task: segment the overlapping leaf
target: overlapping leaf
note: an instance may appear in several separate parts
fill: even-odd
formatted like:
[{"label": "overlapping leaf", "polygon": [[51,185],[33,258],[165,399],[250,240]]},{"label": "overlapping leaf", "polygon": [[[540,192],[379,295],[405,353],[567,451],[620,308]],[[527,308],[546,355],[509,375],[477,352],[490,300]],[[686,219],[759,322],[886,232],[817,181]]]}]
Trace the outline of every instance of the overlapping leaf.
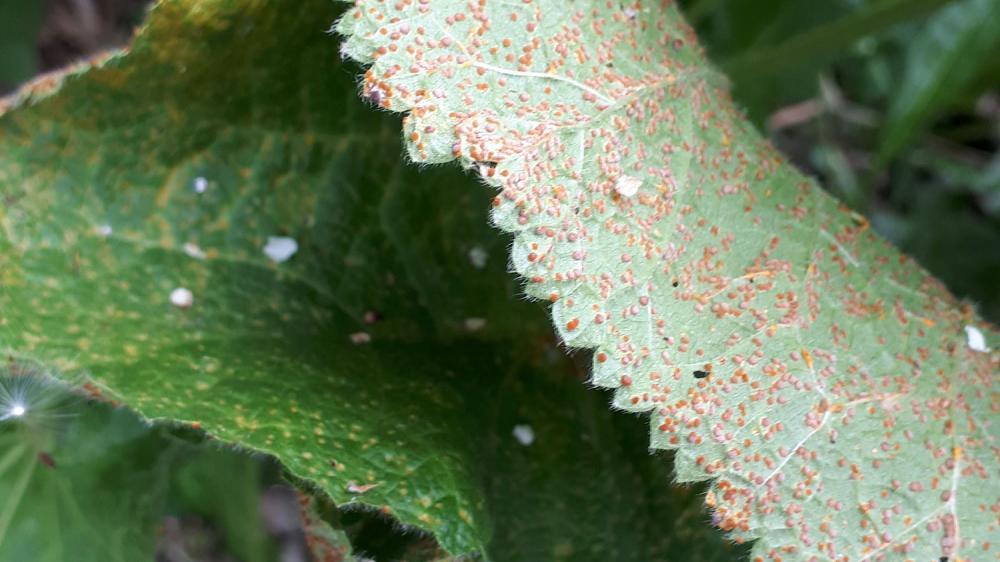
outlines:
[{"label": "overlapping leaf", "polygon": [[374,505],[403,521],[432,531],[453,554],[485,550],[492,559],[650,560],[681,557],[730,560],[734,552],[702,522],[697,490],[669,490],[667,466],[646,454],[645,438],[631,420],[609,414],[600,396],[587,394],[572,363],[557,351],[541,309],[522,300],[506,271],[505,245],[486,224],[489,196],[449,168],[418,173],[400,161],[397,121],[366,110],[356,98],[353,72],[336,63],[336,43],[325,31],[338,10],[324,0],[274,2],[179,0],[160,3],[129,53],[112,58],[99,68],[66,78],[55,94],[38,93],[0,119],[0,351],[65,376],[84,373],[98,391],[152,418],[182,420],[226,441],[274,454],[288,469],[339,503]]},{"label": "overlapping leaf", "polygon": [[775,153],[730,105],[722,78],[709,67],[694,37],[673,4],[558,1],[359,0],[339,24],[346,54],[371,65],[364,78],[364,95],[386,109],[409,112],[403,126],[411,158],[423,162],[461,161],[498,189],[492,220],[516,236],[511,257],[533,296],[550,301],[557,332],[569,345],[594,349],[593,382],[614,389],[618,408],[651,412],[653,446],[676,450],[677,475],[684,481],[713,479],[708,499],[718,525],[743,539],[759,538],[753,551],[760,559],[845,560],[996,558],[1000,511],[1000,387],[996,333],[916,265],[876,237],[862,217],[851,215]]}]

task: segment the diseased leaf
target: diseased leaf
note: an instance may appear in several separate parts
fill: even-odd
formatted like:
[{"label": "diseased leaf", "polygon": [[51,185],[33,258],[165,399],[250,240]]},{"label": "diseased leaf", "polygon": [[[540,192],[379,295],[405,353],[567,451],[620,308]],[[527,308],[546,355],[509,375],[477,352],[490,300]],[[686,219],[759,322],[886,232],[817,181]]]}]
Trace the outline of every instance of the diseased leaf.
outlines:
[{"label": "diseased leaf", "polygon": [[397,120],[362,108],[351,73],[335,62],[336,44],[325,31],[339,10],[325,0],[271,2],[174,0],[160,3],[128,53],[114,56],[100,67],[41,87],[0,119],[0,351],[66,378],[81,374],[106,398],[121,401],[151,419],[180,420],[226,442],[273,454],[292,472],[347,509],[370,505],[435,534],[443,547],[455,554],[483,551],[493,560],[589,560],[732,559],[735,551],[705,524],[697,490],[670,488],[668,465],[646,454],[645,436],[634,421],[608,412],[600,396],[586,391],[573,364],[558,351],[540,307],[522,300],[506,271],[505,245],[486,224],[489,197],[451,168],[419,172],[400,161]]},{"label": "diseased leaf", "polygon": [[993,60],[992,56],[1000,47],[1000,0],[963,0],[946,6],[922,27],[917,37],[908,44],[904,74],[896,92],[884,130],[880,156],[884,159],[890,158],[922,131],[928,122],[958,98],[969,95],[969,86]]},{"label": "diseased leaf", "polygon": [[624,410],[651,412],[653,447],[675,450],[676,473],[681,481],[713,480],[708,498],[716,523],[738,539],[755,539],[754,556],[774,560],[953,560],[997,556],[1000,495],[1000,387],[997,331],[960,304],[939,283],[872,233],[863,217],[851,214],[780,158],[730,105],[723,79],[708,66],[692,32],[672,4],[524,0],[520,2],[429,0],[413,3],[360,0],[337,26],[347,36],[343,51],[372,67],[364,75],[364,95],[386,109],[409,112],[403,124],[410,157],[419,162],[461,161],[498,189],[492,221],[515,236],[511,260],[533,296],[550,301],[557,332],[568,345],[594,349],[593,383],[615,389],[614,405]]}]

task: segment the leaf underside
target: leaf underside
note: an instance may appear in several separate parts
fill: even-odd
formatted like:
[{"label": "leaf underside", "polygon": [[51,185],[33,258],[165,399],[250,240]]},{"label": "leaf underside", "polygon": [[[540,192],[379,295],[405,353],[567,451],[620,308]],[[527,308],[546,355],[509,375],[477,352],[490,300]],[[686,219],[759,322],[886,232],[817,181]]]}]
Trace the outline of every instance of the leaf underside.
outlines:
[{"label": "leaf underside", "polygon": [[[147,418],[179,420],[226,442],[275,455],[289,471],[345,507],[372,506],[432,533],[453,554],[483,552],[494,560],[731,560],[739,551],[706,524],[698,490],[670,487],[669,464],[647,454],[644,431],[639,421],[608,412],[602,396],[585,390],[576,364],[559,351],[541,307],[519,298],[516,282],[507,275],[505,242],[494,235],[486,219],[490,196],[452,168],[418,171],[401,162],[398,119],[368,111],[356,97],[353,73],[336,62],[336,43],[325,31],[341,10],[324,0],[274,2],[173,0],[159,3],[130,50],[90,70],[32,86],[0,120],[0,352],[66,380],[86,376],[89,390],[130,406]],[[297,253],[277,264],[264,251],[270,236],[295,239]]]},{"label": "leaf underside", "polygon": [[782,159],[733,107],[723,78],[712,69],[674,4],[561,1],[358,0],[336,27],[346,37],[341,51],[368,65],[363,94],[382,108],[407,113],[403,126],[409,157],[418,162],[460,161],[495,188],[493,224],[515,235],[511,258],[532,296],[549,301],[557,332],[566,345],[594,349],[592,383],[614,389],[614,405],[623,410],[650,412],[652,447],[674,450],[679,481],[712,480],[707,500],[717,524],[737,539],[756,539],[753,554],[762,559],[841,560],[997,559],[1000,533],[1000,355],[967,340],[967,326],[996,350],[998,334],[912,261],[874,235],[864,218],[850,213]]}]

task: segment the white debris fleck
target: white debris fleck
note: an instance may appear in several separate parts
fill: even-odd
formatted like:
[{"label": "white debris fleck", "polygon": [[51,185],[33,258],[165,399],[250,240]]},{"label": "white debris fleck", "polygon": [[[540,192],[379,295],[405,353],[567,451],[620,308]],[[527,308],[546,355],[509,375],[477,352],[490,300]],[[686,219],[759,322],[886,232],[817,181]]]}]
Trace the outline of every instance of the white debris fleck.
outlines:
[{"label": "white debris fleck", "polygon": [[196,193],[201,194],[207,190],[208,186],[208,180],[203,177],[196,177],[193,181],[193,189]]},{"label": "white debris fleck", "polygon": [[477,245],[470,249],[468,253],[468,259],[475,268],[479,269],[483,269],[486,265],[489,256],[485,250],[480,246]]},{"label": "white debris fleck", "polygon": [[979,329],[968,324],[965,328],[969,348],[978,352],[988,352],[990,351],[986,344],[984,335]]},{"label": "white debris fleck", "polygon": [[520,444],[524,446],[529,446],[535,441],[535,435],[533,429],[530,425],[524,424],[514,425],[513,431],[513,435]]},{"label": "white debris fleck", "polygon": [[298,244],[294,239],[287,237],[269,236],[266,244],[263,249],[268,258],[277,263],[283,263],[292,257],[298,250]]},{"label": "white debris fleck", "polygon": [[183,250],[185,254],[193,258],[201,260],[207,257],[206,253],[196,244],[192,243],[187,243],[183,245]]},{"label": "white debris fleck", "polygon": [[183,287],[179,287],[170,292],[170,303],[180,308],[190,308],[193,304],[193,293],[188,289]]},{"label": "white debris fleck", "polygon": [[472,332],[478,331],[485,327],[486,323],[486,319],[482,318],[475,317],[471,317],[464,320],[464,325],[467,331]]},{"label": "white debris fleck", "polygon": [[97,234],[103,237],[107,237],[111,236],[113,232],[113,228],[108,224],[99,225],[95,230]]},{"label": "white debris fleck", "polygon": [[357,494],[362,494],[378,486],[378,483],[360,485],[350,480],[347,485],[347,489],[350,493]]},{"label": "white debris fleck", "polygon": [[616,191],[621,195],[625,197],[630,197],[636,194],[643,181],[632,176],[623,175],[618,178],[615,187]]},{"label": "white debris fleck", "polygon": [[350,341],[357,345],[369,343],[371,340],[371,336],[366,332],[357,332],[350,334]]}]

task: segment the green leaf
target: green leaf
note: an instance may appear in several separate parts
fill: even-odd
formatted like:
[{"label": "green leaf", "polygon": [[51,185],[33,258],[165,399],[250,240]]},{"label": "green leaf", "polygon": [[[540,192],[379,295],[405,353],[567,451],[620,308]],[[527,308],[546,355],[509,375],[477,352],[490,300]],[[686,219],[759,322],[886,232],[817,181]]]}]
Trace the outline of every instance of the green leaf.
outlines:
[{"label": "green leaf", "polygon": [[37,36],[42,23],[45,4],[36,0],[0,0],[0,97],[6,90],[33,76],[37,68],[36,52]]},{"label": "green leaf", "polygon": [[[772,113],[788,105],[819,95],[819,75],[833,71],[832,64],[849,58],[850,52],[858,49],[861,41],[883,35],[901,24],[927,15],[951,0],[880,0],[860,3],[847,0],[832,0],[824,2],[804,2],[797,0],[761,2],[727,1],[712,11],[711,19],[702,23],[696,17],[706,2],[693,5],[688,17],[696,22],[697,31],[712,60],[718,61],[732,83],[734,98],[756,124],[763,124]],[[853,69],[857,64],[849,62],[843,65]]]},{"label": "green leaf", "polygon": [[912,41],[907,44],[905,67],[890,108],[887,122],[883,129],[880,156],[883,162],[889,160],[925,129],[928,123],[960,98],[976,94],[970,88],[983,71],[989,68],[1000,45],[1000,0],[964,0],[948,5],[927,22]]},{"label": "green leaf", "polygon": [[[196,514],[216,523],[225,523],[228,550],[247,560],[275,560],[274,549],[258,521],[256,505],[263,480],[259,462],[245,455],[186,442],[141,422],[132,412],[67,397],[65,389],[36,376],[0,374],[0,402],[7,409],[13,397],[26,411],[23,416],[0,423],[0,562],[123,561],[152,560],[164,516]],[[185,488],[183,476],[194,471],[213,480],[216,485],[202,489],[196,499]],[[223,518],[219,515],[243,502],[244,511]]]},{"label": "green leaf", "polygon": [[750,49],[722,63],[723,69],[732,74],[750,77],[780,73],[805,61],[830,55],[865,37],[885,31],[900,23],[925,15],[954,0],[882,0],[868,3],[861,8],[841,16],[835,20],[797,34],[776,44]]},{"label": "green leaf", "polygon": [[680,481],[711,480],[708,498],[715,521],[737,539],[757,539],[753,553],[761,559],[803,560],[954,559],[994,555],[999,521],[991,506],[1000,502],[1000,463],[995,425],[1000,422],[1000,359],[998,334],[916,265],[874,235],[864,218],[850,213],[778,156],[731,106],[724,81],[709,65],[675,5],[568,1],[468,4],[455,0],[397,3],[361,0],[339,23],[348,55],[369,64],[363,92],[389,110],[408,112],[403,128],[411,158],[419,162],[460,161],[498,189],[492,221],[513,235],[512,266],[528,281],[528,294],[553,302],[551,313],[558,333],[568,346],[595,349],[592,383],[615,389],[614,404],[620,409],[651,413],[652,447],[675,450],[676,475]]},{"label": "green leaf", "polygon": [[[670,488],[668,464],[647,455],[644,431],[632,420],[610,414],[600,396],[587,393],[575,364],[559,352],[541,308],[523,300],[506,272],[505,242],[494,235],[486,220],[490,197],[453,169],[414,170],[400,160],[397,120],[368,111],[356,98],[353,72],[335,61],[336,43],[325,31],[339,11],[325,0],[258,2],[176,0],[159,3],[128,53],[112,57],[99,68],[66,77],[54,94],[32,93],[0,120],[0,350],[22,362],[39,363],[61,378],[83,375],[103,397],[127,404],[147,418],[178,420],[201,428],[217,439],[274,455],[292,472],[345,508],[375,506],[407,524],[430,530],[451,554],[485,551],[491,559],[651,560],[681,557],[730,560],[736,551],[705,524],[697,490]],[[264,249],[275,246],[298,249],[277,263]],[[516,426],[529,426],[535,439],[524,445],[513,434]]]}]

